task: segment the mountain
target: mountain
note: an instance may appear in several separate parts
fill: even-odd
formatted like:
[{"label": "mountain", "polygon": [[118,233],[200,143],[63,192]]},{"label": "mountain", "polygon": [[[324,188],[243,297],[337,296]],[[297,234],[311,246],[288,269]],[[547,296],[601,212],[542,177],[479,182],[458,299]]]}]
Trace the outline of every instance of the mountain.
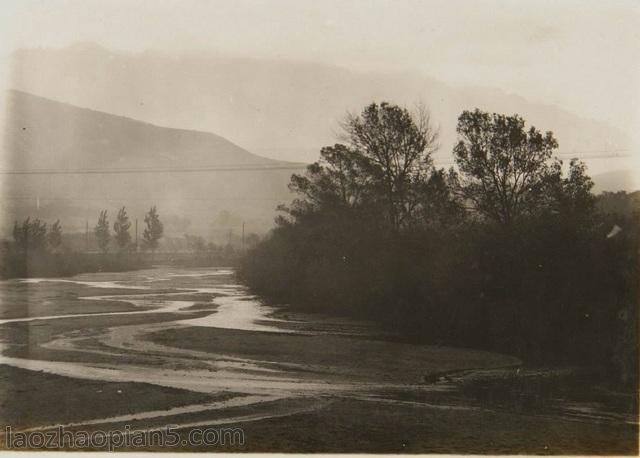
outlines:
[{"label": "mountain", "polygon": [[[222,137],[210,133],[161,127],[132,119],[61,103],[18,91],[7,91],[5,98],[1,168],[7,170],[81,170],[85,173],[64,174],[34,174],[0,175],[1,184],[3,227],[5,234],[13,221],[30,215],[50,220],[60,218],[68,229],[84,230],[85,220],[95,220],[99,209],[106,208],[114,212],[119,206],[126,205],[131,215],[139,217],[152,205],[158,205],[160,213],[183,222],[185,218],[191,221],[191,230],[208,236],[214,221],[219,212],[230,211],[249,223],[249,230],[262,232],[271,226],[276,204],[290,200],[287,185],[290,174],[302,166],[272,160],[252,154]],[[254,167],[252,171],[210,171],[211,167],[221,166]],[[203,171],[172,173],[153,173],[149,169],[171,170],[177,168]],[[87,173],[88,169],[125,170],[129,173]],[[282,167],[282,170],[254,170],[262,167]],[[135,172],[140,169],[149,171],[145,173]]]},{"label": "mountain", "polygon": [[[152,51],[129,53],[114,51],[92,44],[81,44],[59,49],[24,49],[11,56],[10,86],[18,90],[5,93],[5,109],[0,111],[3,139],[2,169],[48,169],[201,168],[233,164],[282,165],[263,156],[306,162],[316,160],[320,146],[335,143],[339,122],[347,111],[356,112],[369,102],[386,100],[411,107],[414,103],[423,103],[431,112],[433,122],[441,127],[440,149],[435,162],[444,165],[451,161],[450,151],[456,139],[455,121],[462,110],[476,108],[503,113],[518,113],[541,130],[553,130],[565,158],[581,152],[631,150],[630,142],[624,133],[604,123],[584,118],[554,106],[539,104],[496,89],[455,87],[418,73],[388,73],[356,72],[343,68],[317,63],[223,57],[209,53],[174,56]],[[127,205],[131,215],[141,219],[144,211],[155,203],[168,222],[167,230],[179,235],[186,230],[203,235],[241,229],[219,224],[215,221],[246,221],[248,231],[263,231],[271,226],[276,205],[291,200],[287,185],[292,170],[220,172],[204,171],[195,173],[158,173],[35,175],[0,175],[0,231],[9,231],[13,220],[32,215],[47,219],[61,218],[69,230],[83,230],[87,221],[93,226],[99,209],[107,207],[112,215],[120,205]],[[596,190],[616,189],[622,178],[597,178],[599,174],[626,167],[619,159],[588,161],[590,174],[596,176]],[[218,217],[226,211],[233,213],[232,218]],[[302,165],[283,164],[300,171]]]},{"label": "mountain", "polygon": [[604,191],[614,192],[623,191],[635,191],[640,189],[640,176],[636,170],[632,169],[628,169],[624,170],[618,170],[594,175],[592,177],[594,184],[593,193],[600,193]]},{"label": "mountain", "polygon": [[[576,152],[629,149],[630,141],[623,132],[602,122],[586,119],[555,106],[535,103],[497,89],[455,87],[416,72],[356,72],[333,66],[314,63],[225,57],[209,53],[174,56],[152,51],[129,53],[108,50],[97,45],[84,43],[61,49],[26,49],[15,52],[11,59],[11,84],[13,88],[77,105],[140,119],[160,125],[215,132],[250,150],[270,157],[308,162],[316,159],[320,147],[335,142],[339,122],[347,111],[357,111],[372,101],[389,101],[409,106],[422,102],[431,112],[433,121],[441,127],[441,145],[440,162],[447,162],[456,137],[455,128],[457,118],[464,109],[479,108],[488,111],[522,115],[527,121],[544,131],[552,129],[560,143],[560,152],[570,155]],[[599,173],[602,162],[596,163],[594,173]]]},{"label": "mountain", "polygon": [[166,128],[124,117],[81,108],[16,91],[8,91],[5,108],[11,117],[4,132],[4,147],[10,152],[8,168],[14,169],[53,168],[130,168],[151,166],[160,168],[184,166],[216,166],[228,164],[249,165],[253,164],[278,165],[277,161],[254,155],[225,139],[212,133]]}]

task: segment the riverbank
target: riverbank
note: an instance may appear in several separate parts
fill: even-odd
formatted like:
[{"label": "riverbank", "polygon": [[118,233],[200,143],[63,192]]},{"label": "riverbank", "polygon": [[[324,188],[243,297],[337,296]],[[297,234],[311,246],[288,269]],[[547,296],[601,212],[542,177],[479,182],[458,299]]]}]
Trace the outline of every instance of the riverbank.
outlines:
[{"label": "riverbank", "polygon": [[[104,383],[100,381],[79,379],[0,365],[0,424],[10,426],[14,430],[21,430],[49,424],[63,424],[87,421],[97,417],[108,417],[152,410],[167,410],[186,404],[203,404],[227,399],[231,396],[223,393],[210,395],[163,387],[152,384],[117,382]],[[92,406],[89,411],[86,406]]]},{"label": "riverbank", "polygon": [[50,253],[33,253],[29,254],[12,252],[0,252],[0,279],[23,278],[46,278],[69,277],[83,273],[108,272],[122,272],[133,271],[151,267],[151,259],[141,254],[135,253],[90,253],[72,252]]},{"label": "riverbank", "polygon": [[[74,421],[77,430],[157,429],[174,424],[185,440],[193,427],[240,427],[246,438],[243,446],[221,447],[179,445],[171,451],[335,452],[510,453],[628,453],[637,447],[637,424],[628,424],[624,416],[606,415],[608,404],[568,395],[578,384],[589,385],[588,380],[561,381],[565,395],[542,385],[538,394],[546,398],[536,405],[527,400],[538,385],[516,358],[472,349],[418,345],[394,340],[374,323],[321,315],[308,315],[266,305],[235,280],[232,271],[224,269],[183,269],[167,267],[123,273],[84,274],[67,279],[11,280],[0,282],[0,340],[0,383],[4,424],[15,424],[18,428],[52,427]],[[518,367],[525,376],[524,392],[513,380]],[[511,392],[513,399],[495,394]]]},{"label": "riverbank", "polygon": [[360,334],[349,335],[345,332],[329,331],[287,334],[263,332],[253,333],[249,340],[246,331],[200,327],[171,329],[147,335],[147,339],[154,343],[204,352],[213,350],[232,356],[267,361],[270,366],[294,371],[300,376],[318,374],[335,379],[345,377],[352,381],[374,384],[384,383],[414,385],[425,385],[425,377],[436,371],[444,372],[480,368],[497,368],[520,365],[519,359],[493,353],[448,347],[432,347],[391,342]]},{"label": "riverbank", "polygon": [[84,273],[113,272],[123,272],[147,269],[153,266],[172,266],[182,268],[209,268],[234,266],[237,262],[237,257],[206,257],[196,256],[192,253],[162,253],[134,252],[112,253],[84,252],[77,252],[67,251],[55,253],[36,253],[28,255],[4,250],[0,246],[0,279],[25,278],[47,278],[70,277]]},{"label": "riverbank", "polygon": [[[377,400],[335,399],[326,406],[308,413],[293,415],[285,418],[258,421],[246,427],[247,445],[242,451],[263,452],[291,451],[312,453],[321,451],[328,453],[409,453],[452,454],[495,454],[638,455],[637,426],[606,423],[590,423],[561,420],[557,418],[479,409],[440,408],[412,402],[402,403]],[[193,451],[206,451],[203,447]]]},{"label": "riverbank", "polygon": [[[473,350],[413,345],[361,337],[346,337],[338,335],[284,336],[267,333],[256,334],[250,339],[242,332],[202,328],[170,330],[148,335],[152,342],[168,346],[179,346],[205,352],[213,349],[242,357],[266,359],[272,369],[294,371],[302,378],[314,379],[320,373],[324,380],[388,385],[372,395],[354,396],[329,396],[327,405],[313,411],[276,420],[266,419],[243,426],[252,439],[245,451],[292,451],[349,453],[370,452],[399,453],[460,453],[597,454],[635,454],[638,448],[637,397],[632,393],[609,391],[601,377],[579,368],[523,368],[517,359]],[[335,324],[324,326],[335,329]]]}]

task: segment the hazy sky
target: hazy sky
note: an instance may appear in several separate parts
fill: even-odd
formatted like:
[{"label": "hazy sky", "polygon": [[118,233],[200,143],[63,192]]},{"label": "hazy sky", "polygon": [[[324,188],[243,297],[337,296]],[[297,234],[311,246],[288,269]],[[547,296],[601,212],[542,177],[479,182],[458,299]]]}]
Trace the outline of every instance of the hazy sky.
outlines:
[{"label": "hazy sky", "polygon": [[319,61],[352,68],[391,71],[416,69],[449,83],[495,87],[538,101],[557,104],[581,115],[607,121],[633,134],[639,122],[640,80],[640,1],[546,1],[542,0],[394,1],[312,1],[290,0],[275,1],[123,0],[0,0],[0,55],[19,47],[62,47],[78,41],[92,41],[108,47],[129,51],[156,49],[171,53],[198,50],[212,50],[220,54]]}]

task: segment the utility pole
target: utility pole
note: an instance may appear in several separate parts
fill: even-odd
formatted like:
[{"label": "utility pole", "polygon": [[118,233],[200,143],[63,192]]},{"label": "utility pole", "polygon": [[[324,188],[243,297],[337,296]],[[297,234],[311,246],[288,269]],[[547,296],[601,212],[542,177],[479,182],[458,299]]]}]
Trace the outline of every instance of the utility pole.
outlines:
[{"label": "utility pole", "polygon": [[138,220],[136,217],[135,222],[135,247],[136,253],[138,250]]},{"label": "utility pole", "polygon": [[85,251],[88,252],[89,250],[89,233],[88,220],[86,220],[85,233]]},{"label": "utility pole", "polygon": [[242,225],[242,251],[244,254],[245,248],[245,223],[243,220]]}]

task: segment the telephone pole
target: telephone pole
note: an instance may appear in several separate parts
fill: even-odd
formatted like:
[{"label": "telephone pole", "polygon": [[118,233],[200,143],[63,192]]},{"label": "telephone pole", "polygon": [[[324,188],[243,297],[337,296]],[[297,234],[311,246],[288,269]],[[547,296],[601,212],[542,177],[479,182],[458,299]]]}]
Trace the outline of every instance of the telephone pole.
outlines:
[{"label": "telephone pole", "polygon": [[85,251],[88,252],[89,250],[89,233],[88,220],[86,220],[85,233]]},{"label": "telephone pole", "polygon": [[138,250],[138,220],[136,217],[135,222],[135,247],[136,253]]},{"label": "telephone pole", "polygon": [[245,223],[243,220],[242,225],[242,251],[244,254],[245,248]]}]

